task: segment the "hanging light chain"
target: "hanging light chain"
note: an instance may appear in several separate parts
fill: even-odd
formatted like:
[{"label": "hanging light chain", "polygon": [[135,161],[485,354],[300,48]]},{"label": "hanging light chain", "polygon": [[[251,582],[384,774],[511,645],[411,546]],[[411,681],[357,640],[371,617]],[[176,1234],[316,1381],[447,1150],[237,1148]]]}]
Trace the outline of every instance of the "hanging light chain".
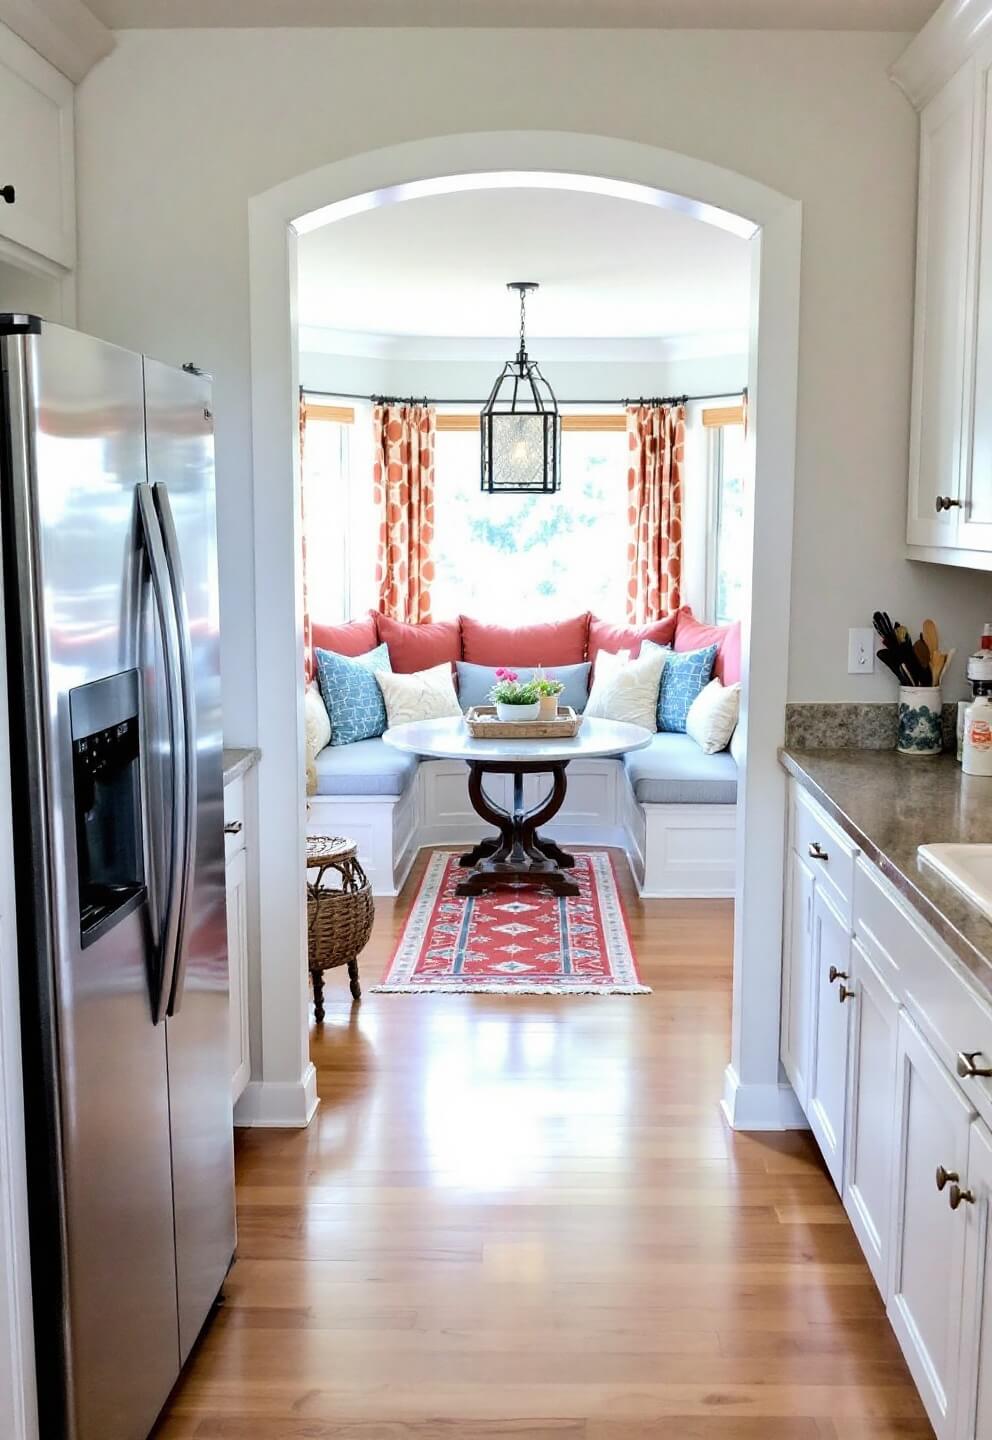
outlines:
[{"label": "hanging light chain", "polygon": [[520,354],[522,358],[526,353],[525,312],[527,291],[521,286],[520,293]]}]

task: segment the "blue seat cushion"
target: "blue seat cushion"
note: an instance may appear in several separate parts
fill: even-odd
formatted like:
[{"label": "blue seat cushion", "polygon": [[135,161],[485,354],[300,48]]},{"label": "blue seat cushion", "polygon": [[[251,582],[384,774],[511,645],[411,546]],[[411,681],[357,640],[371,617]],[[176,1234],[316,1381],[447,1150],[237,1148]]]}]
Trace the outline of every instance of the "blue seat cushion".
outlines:
[{"label": "blue seat cushion", "polygon": [[376,737],[345,745],[324,747],[314,761],[317,778],[316,794],[326,796],[402,796],[413,781],[419,762],[418,757],[398,751]]},{"label": "blue seat cushion", "polygon": [[673,732],[661,732],[654,735],[646,748],[626,753],[623,761],[637,800],[643,804],[735,804],[737,797],[737,769],[735,761],[728,750],[707,756],[689,735]]}]

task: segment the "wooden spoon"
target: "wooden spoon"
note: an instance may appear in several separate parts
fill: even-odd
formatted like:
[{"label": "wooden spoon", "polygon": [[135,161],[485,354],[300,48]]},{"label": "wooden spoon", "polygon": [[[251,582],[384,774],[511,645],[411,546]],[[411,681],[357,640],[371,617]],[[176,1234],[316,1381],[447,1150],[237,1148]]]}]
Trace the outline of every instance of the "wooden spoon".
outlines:
[{"label": "wooden spoon", "polygon": [[932,619],[927,619],[923,622],[922,631],[922,637],[926,644],[930,652],[932,657],[939,652],[939,636],[936,624]]},{"label": "wooden spoon", "polygon": [[932,675],[931,668],[931,652],[922,636],[913,644],[913,650],[924,678],[928,675]]}]

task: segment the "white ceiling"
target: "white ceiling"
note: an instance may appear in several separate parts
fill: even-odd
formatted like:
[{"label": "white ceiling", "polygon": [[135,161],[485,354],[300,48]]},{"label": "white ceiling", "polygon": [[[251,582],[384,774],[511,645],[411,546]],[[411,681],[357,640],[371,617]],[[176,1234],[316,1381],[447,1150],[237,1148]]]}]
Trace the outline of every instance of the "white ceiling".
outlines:
[{"label": "white ceiling", "polygon": [[750,254],[747,242],[719,228],[671,211],[602,195],[557,190],[509,189],[440,195],[369,210],[299,237],[299,318],[302,326],[397,337],[514,337],[518,327],[518,299],[504,288],[510,280],[537,280],[542,288],[528,301],[528,334],[533,337],[662,338],[712,335],[716,348],[725,349],[728,331],[744,336],[748,330]]},{"label": "white ceiling", "polygon": [[862,30],[918,31],[937,7],[938,0],[87,0],[92,11],[111,28],[302,26],[434,26],[621,27]]}]

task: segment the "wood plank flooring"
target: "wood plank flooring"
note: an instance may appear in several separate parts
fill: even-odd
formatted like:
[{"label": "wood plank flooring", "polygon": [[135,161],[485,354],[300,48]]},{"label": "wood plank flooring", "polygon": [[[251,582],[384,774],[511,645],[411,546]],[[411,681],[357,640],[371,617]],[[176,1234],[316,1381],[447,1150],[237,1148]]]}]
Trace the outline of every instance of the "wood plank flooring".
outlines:
[{"label": "wood plank flooring", "polygon": [[624,884],[634,943],[650,997],[371,996],[422,871],[422,861],[398,902],[380,901],[375,933],[361,965],[366,998],[352,1009],[344,970],[327,975],[328,1020],[311,1034],[322,1104],[310,1130],[238,1132],[239,1249],[224,1300],[171,1401],[157,1440],[924,1440],[932,1434],[851,1229],[811,1140],[805,1134],[734,1135],[721,1120],[718,1103],[729,1046],[732,910],[730,902],[640,902]]}]

